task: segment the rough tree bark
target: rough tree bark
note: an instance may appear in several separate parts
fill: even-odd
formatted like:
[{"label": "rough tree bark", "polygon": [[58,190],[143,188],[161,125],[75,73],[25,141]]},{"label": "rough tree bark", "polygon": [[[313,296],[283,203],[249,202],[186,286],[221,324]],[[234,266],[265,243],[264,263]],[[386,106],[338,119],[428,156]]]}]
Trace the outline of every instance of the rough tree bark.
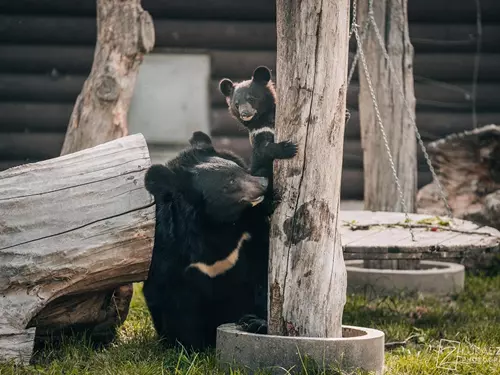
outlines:
[{"label": "rough tree bark", "polygon": [[[97,39],[91,72],[84,84],[81,92],[76,101],[69,123],[61,154],[64,155],[98,145],[128,135],[127,115],[140,65],[145,54],[153,49],[155,38],[153,23],[150,14],[142,9],[140,0],[97,0]],[[108,290],[82,294],[54,301],[41,312],[40,323],[37,328],[37,349],[48,342],[55,343],[62,335],[88,332],[93,343],[102,344],[108,343],[115,337],[115,328],[126,319],[133,292],[132,283]]]},{"label": "rough tree bark", "polygon": [[[146,278],[150,262],[154,230],[154,201],[144,188],[143,178],[150,162],[148,149],[143,135],[133,135],[85,150],[37,163],[20,166],[0,173],[0,213],[0,313],[0,360],[13,359],[24,363],[31,357],[35,332],[35,326],[62,325],[78,321],[83,324],[94,321],[91,295]],[[68,311],[72,295],[87,295],[89,310]],[[49,304],[53,308],[44,310]]]},{"label": "rough tree bark", "polygon": [[[442,139],[433,142],[428,145],[427,150],[440,182],[446,194],[453,216],[459,218],[500,229],[500,126],[494,125],[488,125],[469,131],[450,135]],[[419,190],[417,196],[417,209],[419,213],[438,215],[447,215],[447,211],[436,182],[434,181]]]},{"label": "rough tree bark", "polygon": [[98,32],[93,64],[90,75],[85,82],[81,93],[78,97],[69,123],[61,154],[63,155],[97,145],[124,136],[128,134],[126,119],[139,67],[145,54],[153,49],[155,40],[153,22],[150,14],[142,9],[140,0],[97,0],[97,24]]},{"label": "rough tree bark", "polygon": [[[363,44],[363,49],[378,105],[397,173],[409,212],[414,212],[417,183],[417,168],[416,139],[413,127],[395,78],[402,84],[406,99],[415,119],[415,102],[413,78],[413,49],[409,36],[407,0],[378,0],[373,2],[374,16],[394,68],[394,74],[392,73],[380,47],[372,26],[370,28]],[[403,210],[384,142],[377,120],[373,103],[363,66],[360,61],[359,66],[360,93],[359,98],[359,109],[364,170],[364,210],[402,212]],[[369,16],[369,1],[360,1],[357,13],[358,24],[362,26]]]},{"label": "rough tree bark", "polygon": [[341,179],[345,113],[348,46],[349,0],[319,1],[277,0],[277,34],[278,38],[277,57],[277,140],[289,139],[299,143],[299,151],[296,157],[288,160],[281,160],[275,164],[275,184],[282,196],[282,201],[273,215],[271,227],[268,322],[270,334],[318,337],[341,337],[341,323],[346,294],[346,274],[338,228],[339,196]]}]

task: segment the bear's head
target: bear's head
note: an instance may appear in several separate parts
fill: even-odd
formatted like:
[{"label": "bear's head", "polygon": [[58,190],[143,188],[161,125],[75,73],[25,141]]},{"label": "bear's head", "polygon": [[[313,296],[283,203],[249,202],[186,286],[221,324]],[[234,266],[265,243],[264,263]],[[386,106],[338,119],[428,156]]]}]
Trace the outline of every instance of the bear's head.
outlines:
[{"label": "bear's head", "polygon": [[222,79],[219,84],[219,89],[225,97],[231,115],[248,128],[253,128],[253,124],[259,124],[259,120],[263,118],[268,118],[268,116],[274,116],[276,99],[274,85],[271,79],[271,72],[266,66],[259,66],[254,70],[252,78],[238,83],[233,83],[230,79],[226,78]]},{"label": "bear's head", "polygon": [[241,159],[229,151],[216,151],[213,146],[210,137],[202,132],[195,132],[189,141],[190,146],[165,165],[152,165],[145,174],[145,187],[155,198],[156,204],[160,204],[169,199],[174,200],[181,197],[192,207],[208,219],[221,222],[229,222],[237,220],[246,209],[262,202],[268,186],[268,178],[252,176]]}]

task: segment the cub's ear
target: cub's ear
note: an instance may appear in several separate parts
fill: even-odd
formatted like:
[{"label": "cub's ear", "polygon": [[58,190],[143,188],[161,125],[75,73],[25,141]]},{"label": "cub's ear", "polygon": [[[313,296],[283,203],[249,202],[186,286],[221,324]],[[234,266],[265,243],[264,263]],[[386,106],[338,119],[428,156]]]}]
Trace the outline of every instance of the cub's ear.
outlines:
[{"label": "cub's ear", "polygon": [[210,136],[205,133],[201,131],[196,131],[195,133],[194,131],[189,141],[190,145],[194,148],[201,149],[213,149],[212,141],[211,140]]},{"label": "cub's ear", "polygon": [[219,89],[222,94],[226,97],[230,96],[232,93],[234,88],[234,84],[233,83],[230,79],[226,78],[223,78],[219,83]]},{"label": "cub's ear", "polygon": [[265,84],[266,84],[270,81],[271,77],[271,71],[265,66],[259,66],[254,70],[252,80],[258,83]]},{"label": "cub's ear", "polygon": [[163,195],[167,193],[172,192],[176,189],[175,174],[170,169],[163,165],[156,164],[151,166],[148,170],[145,175],[145,184],[146,190],[154,196]]}]

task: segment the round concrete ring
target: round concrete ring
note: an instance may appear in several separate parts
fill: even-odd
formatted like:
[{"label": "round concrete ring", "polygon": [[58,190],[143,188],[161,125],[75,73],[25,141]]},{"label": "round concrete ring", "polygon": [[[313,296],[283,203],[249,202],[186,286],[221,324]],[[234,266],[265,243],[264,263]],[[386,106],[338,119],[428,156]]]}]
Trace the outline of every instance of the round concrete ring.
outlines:
[{"label": "round concrete ring", "polygon": [[274,374],[281,374],[288,373],[282,369],[289,370],[292,374],[302,371],[302,362],[306,356],[322,369],[332,368],[345,371],[352,371],[356,369],[361,369],[382,375],[384,366],[384,343],[385,337],[382,331],[374,329],[342,325],[343,338],[294,337],[247,333],[242,331],[234,324],[225,324],[218,327],[217,332],[217,352],[218,360],[221,365],[236,368],[244,368],[252,372],[259,369],[264,370],[270,370]]},{"label": "round concrete ring", "polygon": [[456,294],[462,291],[464,287],[465,269],[463,265],[453,263],[425,260],[420,261],[420,266],[424,269],[416,270],[401,270],[383,269],[363,268],[363,260],[347,260],[345,262],[347,273],[347,293],[353,293],[374,294],[379,296],[394,295],[404,292],[419,292],[423,294],[440,296]]}]

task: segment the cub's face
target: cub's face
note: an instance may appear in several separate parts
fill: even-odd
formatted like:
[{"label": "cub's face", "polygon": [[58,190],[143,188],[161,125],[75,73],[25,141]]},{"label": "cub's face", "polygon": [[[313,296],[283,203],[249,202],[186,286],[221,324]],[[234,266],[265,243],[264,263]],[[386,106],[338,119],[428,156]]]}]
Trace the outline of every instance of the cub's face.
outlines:
[{"label": "cub's face", "polygon": [[222,222],[229,222],[237,220],[244,210],[262,202],[268,185],[267,178],[253,176],[249,174],[243,164],[236,156],[224,151],[218,152],[213,147],[209,136],[201,132],[195,132],[190,141],[191,147],[183,151],[166,165],[154,165],[149,168],[145,177],[146,189],[155,196],[157,204],[180,195],[193,206],[204,214],[211,220]]},{"label": "cub's face", "polygon": [[274,95],[274,90],[270,81],[271,77],[271,73],[267,67],[259,67],[255,69],[252,79],[233,84],[231,80],[226,78],[220,81],[219,85],[219,89],[226,99],[227,104],[232,115],[245,125],[257,119],[274,111],[275,100]]}]

